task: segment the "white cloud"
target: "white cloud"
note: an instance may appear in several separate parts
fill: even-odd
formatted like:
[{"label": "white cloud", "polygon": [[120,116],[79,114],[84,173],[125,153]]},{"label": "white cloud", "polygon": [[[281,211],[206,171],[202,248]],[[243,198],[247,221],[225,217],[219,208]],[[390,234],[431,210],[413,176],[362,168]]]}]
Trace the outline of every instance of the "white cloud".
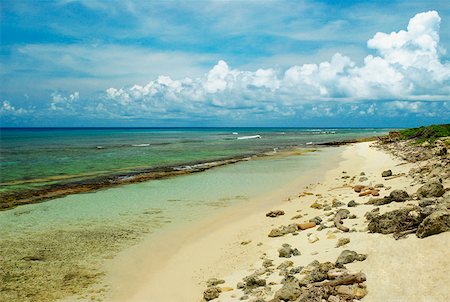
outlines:
[{"label": "white cloud", "polygon": [[56,92],[52,94],[50,104],[50,110],[55,111],[74,111],[74,106],[79,99],[80,99],[80,95],[79,92],[75,92],[64,97],[61,93]]},{"label": "white cloud", "polygon": [[17,108],[10,103],[9,101],[5,100],[2,103],[1,107],[0,105],[0,114],[17,115],[24,115],[32,111],[28,110],[27,110],[23,108]]},{"label": "white cloud", "polygon": [[[173,80],[169,77],[161,76],[143,86],[137,85],[126,88],[110,88],[106,90],[106,99],[122,106],[122,110],[145,113],[160,112],[160,113],[179,112],[212,115],[222,115],[232,112],[249,112],[253,113],[265,110],[280,115],[293,111],[305,102],[336,100],[352,101],[371,100],[375,101],[396,99],[407,100],[437,100],[444,101],[450,99],[450,63],[440,61],[439,34],[440,17],[435,10],[418,14],[411,19],[406,30],[390,33],[376,33],[374,37],[368,41],[368,47],[377,50],[378,56],[368,55],[360,67],[348,57],[338,53],[332,56],[331,60],[316,64],[295,65],[283,71],[270,68],[251,71],[233,69],[222,59],[208,72],[202,77]],[[417,103],[407,103],[410,107],[401,107],[403,103],[394,103],[397,109],[404,109],[413,112]],[[361,114],[375,114],[375,105],[364,109]],[[321,110],[327,115],[334,114],[326,108],[317,107],[314,111]]]}]

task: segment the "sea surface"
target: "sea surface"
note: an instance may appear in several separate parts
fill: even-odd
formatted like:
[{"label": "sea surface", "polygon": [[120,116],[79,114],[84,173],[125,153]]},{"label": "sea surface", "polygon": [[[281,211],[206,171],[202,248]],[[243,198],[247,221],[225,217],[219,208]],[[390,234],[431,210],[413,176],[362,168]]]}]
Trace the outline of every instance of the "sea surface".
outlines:
[{"label": "sea surface", "polygon": [[[104,263],[121,251],[145,238],[151,240],[166,231],[185,227],[225,208],[248,202],[256,202],[271,192],[295,185],[296,180],[338,156],[340,149],[332,147],[320,148],[314,147],[314,143],[345,140],[384,134],[387,129],[348,129],[236,128],[140,129],[1,129],[1,191],[18,192],[41,186],[52,185],[72,179],[82,181],[93,176],[135,171],[152,167],[169,167],[263,153],[271,154],[197,173],[119,186],[88,193],[71,195],[35,204],[24,205],[0,212],[0,301],[53,301],[77,294],[84,300],[105,300],[103,293],[108,291],[108,284],[102,285]],[[100,291],[86,289],[101,285]],[[237,139],[257,135],[261,138]],[[320,149],[315,152],[307,152],[308,148]]]},{"label": "sea surface", "polygon": [[82,181],[95,177],[121,173],[125,174],[155,167],[174,167],[185,164],[211,161],[219,159],[258,154],[274,150],[281,150],[294,147],[310,147],[316,143],[344,140],[376,135],[386,132],[385,129],[318,129],[296,128],[14,128],[2,128],[0,132],[0,192],[20,191],[73,181]]}]

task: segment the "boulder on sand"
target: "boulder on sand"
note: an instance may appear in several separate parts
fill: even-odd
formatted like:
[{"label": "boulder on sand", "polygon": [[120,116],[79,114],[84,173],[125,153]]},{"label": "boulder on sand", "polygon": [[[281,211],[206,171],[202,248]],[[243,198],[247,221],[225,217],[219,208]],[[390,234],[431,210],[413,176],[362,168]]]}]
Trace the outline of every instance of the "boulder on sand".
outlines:
[{"label": "boulder on sand", "polygon": [[450,211],[441,210],[432,213],[422,221],[418,228],[417,233],[417,237],[422,238],[448,231],[450,231]]},{"label": "boulder on sand", "polygon": [[418,189],[417,193],[419,197],[438,197],[442,196],[445,192],[443,186],[439,180],[434,179],[429,181]]},{"label": "boulder on sand", "polygon": [[393,175],[392,171],[391,170],[387,170],[382,172],[382,177],[388,177]]}]

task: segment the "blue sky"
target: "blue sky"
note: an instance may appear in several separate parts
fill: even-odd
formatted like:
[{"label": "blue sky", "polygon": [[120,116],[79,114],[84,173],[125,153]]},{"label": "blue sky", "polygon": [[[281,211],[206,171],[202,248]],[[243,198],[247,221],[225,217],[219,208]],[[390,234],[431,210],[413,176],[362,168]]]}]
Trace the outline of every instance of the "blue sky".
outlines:
[{"label": "blue sky", "polygon": [[52,1],[0,0],[1,26],[0,77],[0,126],[381,126],[397,127],[450,122],[450,6],[447,1],[142,1],[58,0]]}]

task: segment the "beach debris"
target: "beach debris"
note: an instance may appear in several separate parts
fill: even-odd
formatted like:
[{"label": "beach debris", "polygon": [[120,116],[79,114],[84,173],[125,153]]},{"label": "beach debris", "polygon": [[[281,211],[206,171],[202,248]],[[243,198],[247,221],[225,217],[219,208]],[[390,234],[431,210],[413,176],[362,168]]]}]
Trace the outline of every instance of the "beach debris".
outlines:
[{"label": "beach debris", "polygon": [[383,177],[388,177],[393,175],[392,171],[390,170],[385,170],[387,171],[383,171],[381,175]]},{"label": "beach debris", "polygon": [[352,200],[348,202],[347,206],[350,207],[355,207],[360,204],[357,203],[353,200]]},{"label": "beach debris", "polygon": [[209,287],[210,287],[225,283],[225,280],[221,279],[213,278],[209,278],[211,279],[208,279],[206,283],[208,288]]},{"label": "beach debris", "polygon": [[290,219],[293,220],[298,219],[303,217],[303,215],[301,214],[299,214],[294,216]]},{"label": "beach debris", "polygon": [[317,202],[315,202],[309,206],[312,208],[317,209],[322,209],[323,207],[323,205]]},{"label": "beach debris", "polygon": [[333,199],[332,202],[332,207],[336,208],[339,207],[345,206],[345,204],[344,203],[337,200],[338,199]]},{"label": "beach debris", "polygon": [[203,296],[204,300],[209,301],[218,298],[221,292],[221,288],[216,286],[213,286],[209,287],[204,291]]},{"label": "beach debris", "polygon": [[337,243],[336,246],[336,248],[343,246],[349,243],[350,242],[350,238],[344,237],[342,238],[340,238]]},{"label": "beach debris", "polygon": [[358,261],[364,261],[367,257],[367,255],[363,254],[358,254],[357,252],[349,250],[345,250],[343,251],[342,251],[335,263],[336,267],[338,267],[342,268],[344,264],[353,263],[351,262]]},{"label": "beach debris", "polygon": [[278,249],[279,257],[284,258],[289,258],[292,256],[299,256],[300,254],[300,253],[297,248],[292,248],[290,244],[284,243],[280,249]]},{"label": "beach debris", "polygon": [[442,196],[445,192],[445,191],[442,184],[439,180],[433,179],[432,179],[422,186],[417,190],[417,194],[420,198],[427,197],[438,197]]},{"label": "beach debris", "polygon": [[314,243],[318,241],[319,241],[319,239],[316,235],[311,233],[312,234],[308,234],[308,242],[310,243]]},{"label": "beach debris", "polygon": [[319,225],[322,221],[322,218],[318,216],[315,217],[309,220],[309,222],[315,223],[315,225]]},{"label": "beach debris", "polygon": [[239,244],[243,245],[247,245],[251,243],[253,241],[251,240],[247,240],[243,241]]},{"label": "beach debris", "polygon": [[294,223],[292,224],[287,225],[289,226],[284,226],[284,225],[277,228],[272,229],[269,234],[268,236],[271,237],[279,237],[289,233],[293,233],[297,231],[298,231],[299,225]]},{"label": "beach debris", "polygon": [[277,217],[285,214],[286,213],[282,210],[273,210],[266,213],[266,217]]},{"label": "beach debris", "polygon": [[375,196],[379,196],[379,190],[375,189],[369,189],[367,190],[366,190],[358,194],[360,195],[357,196],[361,197],[370,195]]},{"label": "beach debris", "polygon": [[417,232],[417,237],[422,238],[448,231],[450,231],[450,211],[446,210],[440,210],[434,212],[425,218],[418,227]]},{"label": "beach debris", "polygon": [[316,223],[314,222],[304,222],[306,223],[302,223],[298,224],[298,228],[301,230],[304,230],[315,227],[316,225]]},{"label": "beach debris", "polygon": [[336,214],[334,218],[334,223],[335,227],[344,232],[348,232],[349,230],[349,228],[345,227],[343,224],[342,219],[346,219],[350,213],[347,209],[340,209]]}]

